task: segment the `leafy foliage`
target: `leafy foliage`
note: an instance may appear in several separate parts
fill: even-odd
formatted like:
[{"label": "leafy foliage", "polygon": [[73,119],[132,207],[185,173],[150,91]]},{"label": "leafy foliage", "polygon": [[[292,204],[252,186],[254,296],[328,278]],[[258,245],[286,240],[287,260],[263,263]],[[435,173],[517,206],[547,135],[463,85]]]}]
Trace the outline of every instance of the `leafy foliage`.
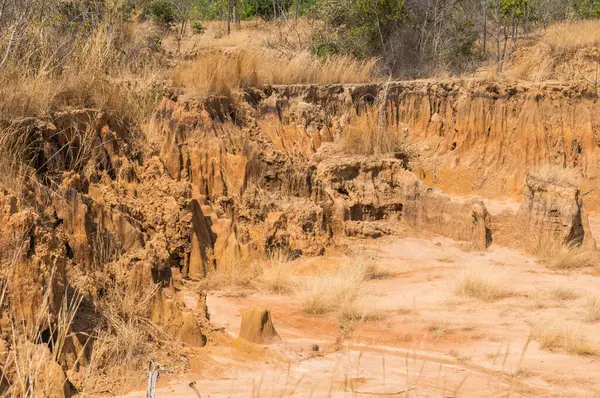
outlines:
[{"label": "leafy foliage", "polygon": [[327,27],[336,30],[338,38],[336,45],[333,40],[323,40],[324,35],[337,36],[331,32],[324,32],[320,35],[321,43],[316,46],[317,53],[328,53],[333,49],[339,47],[342,51],[347,52],[359,57],[363,57],[376,55],[385,48],[386,43],[394,29],[407,19],[407,14],[404,5],[404,0],[342,0],[338,1],[326,1],[318,2],[315,6],[316,15],[324,20]]},{"label": "leafy foliage", "polygon": [[529,0],[500,0],[498,3],[498,8],[502,17],[506,19],[511,18],[519,18],[523,17],[527,13],[529,6]]},{"label": "leafy foliage", "polygon": [[176,20],[176,14],[174,8],[172,4],[169,0],[154,0],[149,6],[148,12],[154,21],[161,24],[168,24]]},{"label": "leafy foliage", "polygon": [[206,29],[199,20],[192,23],[192,31],[196,34],[202,34],[204,33]]}]

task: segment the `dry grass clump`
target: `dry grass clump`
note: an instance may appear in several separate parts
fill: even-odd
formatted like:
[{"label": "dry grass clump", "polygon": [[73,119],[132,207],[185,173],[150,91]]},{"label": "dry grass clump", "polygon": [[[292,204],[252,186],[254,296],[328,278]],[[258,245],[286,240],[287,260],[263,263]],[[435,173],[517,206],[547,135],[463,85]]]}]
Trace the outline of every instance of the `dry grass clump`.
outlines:
[{"label": "dry grass clump", "polygon": [[568,51],[574,51],[582,48],[600,46],[600,21],[596,20],[579,20],[551,24],[546,31],[544,39],[547,44],[557,53]]},{"label": "dry grass clump", "polygon": [[302,311],[311,315],[323,315],[333,310],[336,303],[333,302],[331,293],[329,289],[329,282],[328,278],[318,277],[312,277],[303,283],[298,293],[298,297],[300,302]]},{"label": "dry grass clump", "polygon": [[550,268],[557,270],[572,270],[596,266],[600,264],[600,253],[596,248],[591,245],[582,245],[575,241],[565,244],[561,244],[559,240],[551,231],[541,231],[544,232],[541,238],[532,240],[529,245],[534,253]]},{"label": "dry grass clump", "polygon": [[371,319],[375,314],[368,306],[365,300],[366,291],[364,284],[370,278],[369,274],[370,266],[364,262],[353,261],[342,265],[338,271],[323,277],[311,277],[301,286],[298,295],[302,309],[305,313],[313,315],[322,315],[337,310],[340,320],[353,321]]},{"label": "dry grass clump", "polygon": [[295,292],[297,288],[297,278],[294,273],[296,267],[289,252],[282,250],[272,252],[268,258],[248,258],[240,260],[228,261],[222,262],[215,270],[210,270],[202,282],[206,289],[210,290],[228,288],[264,288],[268,291],[278,294],[290,294]]},{"label": "dry grass clump", "polygon": [[540,319],[533,325],[532,334],[533,338],[537,340],[541,348],[552,351],[557,350],[563,350],[570,354],[577,355],[595,355],[597,351],[596,347],[583,335],[577,326],[571,325],[563,321],[555,319]]},{"label": "dry grass clump", "polygon": [[585,321],[591,323],[600,321],[600,294],[591,294],[586,297],[584,305],[585,315]]},{"label": "dry grass clump", "polygon": [[485,264],[476,264],[465,267],[461,272],[455,290],[456,294],[468,297],[476,298],[488,302],[492,302],[509,296],[513,293],[506,288],[503,276],[496,267]]},{"label": "dry grass clump", "polygon": [[562,186],[577,186],[579,181],[580,174],[576,169],[563,167],[558,165],[547,164],[529,171],[529,175],[540,180]]},{"label": "dry grass clump", "polygon": [[[137,30],[106,10],[95,10],[85,16],[91,20],[70,24],[65,22],[65,8],[53,2],[15,2],[9,7],[15,10],[6,13],[5,27],[18,30],[14,36],[10,34],[0,37],[2,52],[0,71],[0,160],[1,185],[17,192],[28,167],[43,168],[43,177],[52,179],[52,172],[62,175],[63,169],[54,168],[63,158],[72,161],[65,169],[79,171],[93,152],[98,154],[98,128],[101,112],[109,113],[111,122],[125,127],[123,134],[139,135],[141,122],[150,114],[153,102],[152,70],[155,66],[145,33]],[[71,126],[65,126],[65,117],[57,124],[63,111],[76,113],[78,109],[94,115],[83,125],[81,115],[73,115]],[[51,160],[43,159],[43,146],[49,143],[60,145],[59,153],[52,154]],[[26,20],[16,21],[9,19],[22,14]],[[57,133],[43,134],[53,128]],[[97,165],[91,165],[89,169],[97,169]],[[123,137],[134,146],[129,137]]]},{"label": "dry grass clump", "polygon": [[259,269],[259,273],[258,280],[260,284],[270,291],[277,294],[288,294],[294,292],[297,286],[294,273],[295,267],[289,254],[284,251],[276,251],[270,258],[258,265]]},{"label": "dry grass clump", "polygon": [[267,22],[261,19],[243,20],[234,26],[228,35],[225,21],[208,20],[201,22],[206,28],[205,33],[196,40],[193,47],[202,50],[210,49],[264,47],[285,51],[301,51],[306,49],[309,45],[314,32],[314,20],[301,18],[297,19],[272,20]]},{"label": "dry grass clump", "polygon": [[211,270],[202,281],[204,288],[208,290],[214,290],[233,287],[246,288],[251,288],[258,275],[258,270],[256,267],[252,267],[250,263],[237,261],[227,261],[220,264],[220,266],[215,270]]},{"label": "dry grass clump", "polygon": [[383,279],[390,277],[393,274],[388,270],[384,269],[377,265],[376,258],[363,255],[359,255],[353,256],[344,257],[343,262],[345,266],[359,270],[364,273],[365,281]]},{"label": "dry grass clump", "polygon": [[427,326],[427,330],[432,333],[433,337],[440,338],[452,331],[450,324],[446,321],[441,319],[435,319],[431,320]]},{"label": "dry grass clump", "polygon": [[572,245],[568,245],[560,248],[547,254],[545,258],[548,258],[550,268],[561,270],[567,270],[578,269],[593,266],[598,264],[600,254],[596,248]]},{"label": "dry grass clump", "polygon": [[153,359],[173,369],[181,367],[182,363],[177,351],[182,347],[160,324],[177,314],[153,312],[160,305],[164,305],[160,284],[149,283],[133,284],[131,270],[122,263],[114,262],[106,265],[103,271],[91,276],[81,276],[87,279],[83,285],[93,284],[94,287],[103,291],[102,296],[92,294],[89,298],[90,302],[82,309],[88,314],[94,314],[94,325],[90,335],[90,351],[89,360],[83,374],[79,376],[81,385],[92,390],[100,387],[94,384],[97,379],[108,380],[116,387],[139,379],[148,365],[148,360]]},{"label": "dry grass clump", "polygon": [[132,292],[124,283],[119,281],[112,286],[108,286],[106,295],[95,303],[98,311],[104,319],[104,323],[98,330],[95,338],[91,361],[95,370],[100,371],[113,367],[117,364],[125,365],[131,369],[140,369],[145,363],[148,354],[156,350],[167,337],[150,319],[148,309],[155,299],[158,289],[158,285],[146,292]]},{"label": "dry grass clump", "polygon": [[557,283],[556,285],[549,289],[549,294],[553,299],[561,301],[574,300],[579,298],[579,293],[574,290]]},{"label": "dry grass clump", "polygon": [[378,105],[366,108],[361,112],[352,116],[343,131],[343,136],[342,145],[345,151],[352,154],[369,155],[373,155],[394,153],[399,151],[403,152],[407,151],[404,141],[404,133],[400,127],[387,121],[384,105]]},{"label": "dry grass clump", "polygon": [[315,59],[307,52],[288,55],[269,49],[252,48],[227,51],[215,50],[202,53],[196,61],[179,65],[174,74],[173,83],[193,90],[202,94],[217,94],[228,95],[244,87],[261,87],[269,85],[290,84],[316,84],[357,83],[371,81],[376,60],[362,61],[343,55],[330,57],[324,60]]}]

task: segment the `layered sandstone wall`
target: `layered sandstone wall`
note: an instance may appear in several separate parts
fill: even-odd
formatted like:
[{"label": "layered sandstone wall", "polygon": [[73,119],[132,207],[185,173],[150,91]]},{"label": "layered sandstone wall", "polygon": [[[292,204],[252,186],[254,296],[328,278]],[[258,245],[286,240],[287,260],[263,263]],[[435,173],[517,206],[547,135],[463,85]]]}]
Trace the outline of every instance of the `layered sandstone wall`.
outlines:
[{"label": "layered sandstone wall", "polygon": [[[335,234],[378,236],[398,229],[389,226],[371,228],[364,225],[384,220],[472,242],[477,248],[485,248],[494,240],[492,224],[498,226],[498,242],[521,241],[503,238],[506,222],[492,221],[482,202],[452,199],[419,182],[406,168],[410,169],[428,185],[453,193],[489,196],[526,196],[523,208],[527,208],[529,191],[524,181],[528,170],[542,164],[555,164],[577,168],[584,177],[585,189],[599,179],[600,151],[598,133],[597,104],[584,85],[525,85],[459,81],[437,82],[415,81],[379,84],[269,87],[261,90],[249,89],[238,99],[218,97],[202,101],[184,96],[163,100],[154,116],[151,133],[160,149],[160,155],[173,178],[191,181],[193,199],[198,202],[205,232],[196,234],[189,266],[193,275],[204,275],[207,261],[212,266],[225,259],[263,253],[275,247],[283,246],[310,254],[321,253]],[[413,158],[378,160],[346,155],[335,148],[349,123],[368,106],[385,100],[386,130],[400,129],[407,145],[414,145]],[[518,217],[521,229],[531,234],[547,226],[535,221],[547,217],[548,208],[535,206]],[[560,204],[577,209],[584,225],[586,209],[595,209],[594,191],[585,197],[580,191]],[[548,189],[536,197],[535,203],[551,200]],[[297,210],[309,210],[298,217]],[[557,235],[551,239],[566,241]]]},{"label": "layered sandstone wall", "polygon": [[[448,81],[419,81],[322,87],[312,86],[274,87],[268,93],[270,103],[274,103],[283,124],[290,122],[302,129],[310,138],[303,139],[317,146],[336,135],[336,127],[344,123],[344,115],[378,99],[385,97],[387,105],[386,113],[390,128],[403,129],[408,141],[418,145],[422,157],[417,167],[426,184],[439,186],[447,193],[521,197],[528,169],[546,164],[577,168],[585,179],[582,188],[584,192],[600,184],[600,104],[589,85],[573,83],[568,84],[550,83],[540,84],[452,80]],[[586,199],[591,210],[600,210],[600,192],[594,191]],[[326,115],[323,124],[315,120],[317,113],[304,111],[316,106]],[[303,112],[297,112],[298,104],[302,104]]]}]

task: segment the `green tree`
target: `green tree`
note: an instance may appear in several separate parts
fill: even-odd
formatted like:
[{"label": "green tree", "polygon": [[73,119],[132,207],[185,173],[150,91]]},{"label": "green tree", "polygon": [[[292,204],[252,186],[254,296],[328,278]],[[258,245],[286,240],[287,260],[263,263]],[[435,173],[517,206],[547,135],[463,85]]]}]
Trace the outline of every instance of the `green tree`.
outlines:
[{"label": "green tree", "polygon": [[176,20],[176,12],[170,0],[155,0],[148,6],[148,11],[153,20],[158,23],[163,24],[168,24]]},{"label": "green tree", "polygon": [[360,57],[377,55],[385,50],[386,44],[395,28],[403,23],[407,18],[404,0],[323,0],[315,5],[316,15],[325,21],[325,31],[318,35],[323,43],[323,36],[331,38],[338,37],[327,41],[329,47],[335,42],[336,47]]},{"label": "green tree", "polygon": [[[519,30],[521,24],[527,22],[531,15],[530,0],[492,0],[490,4],[492,21],[495,26],[491,34],[496,42],[496,47],[498,68],[498,72],[502,72],[504,61],[509,51],[515,47],[518,38]],[[510,40],[511,42],[511,48],[507,47]]]},{"label": "green tree", "polygon": [[582,0],[575,4],[576,11],[579,15],[584,18],[600,18],[600,0]]}]

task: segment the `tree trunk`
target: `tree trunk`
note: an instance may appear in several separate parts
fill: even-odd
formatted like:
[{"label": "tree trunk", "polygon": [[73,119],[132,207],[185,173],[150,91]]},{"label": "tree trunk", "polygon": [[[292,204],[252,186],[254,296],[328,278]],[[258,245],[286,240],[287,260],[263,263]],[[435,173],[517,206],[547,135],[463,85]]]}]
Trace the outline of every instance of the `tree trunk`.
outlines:
[{"label": "tree trunk", "polygon": [[377,25],[380,38],[382,46],[382,48],[385,52],[385,44],[383,36],[381,29],[381,27],[378,13],[376,13],[377,21]]},{"label": "tree trunk", "polygon": [[596,69],[594,85],[595,91],[595,95],[598,96],[599,92],[598,87],[599,89],[599,77],[600,65],[600,61],[598,58],[596,61]]},{"label": "tree trunk", "polygon": [[504,40],[502,54],[500,60],[498,71],[500,73],[502,73],[504,60],[505,60],[507,47],[508,39],[509,39],[508,34],[506,30],[506,26],[504,26],[503,32],[504,36]]},{"label": "tree trunk", "polygon": [[487,34],[488,14],[488,8],[487,1],[483,0],[484,14],[483,28],[482,41],[482,52],[485,56],[487,45]]},{"label": "tree trunk", "polygon": [[228,4],[227,23],[227,34],[229,35],[231,31],[231,21],[232,7],[231,9],[232,4],[232,0],[228,0]]}]

